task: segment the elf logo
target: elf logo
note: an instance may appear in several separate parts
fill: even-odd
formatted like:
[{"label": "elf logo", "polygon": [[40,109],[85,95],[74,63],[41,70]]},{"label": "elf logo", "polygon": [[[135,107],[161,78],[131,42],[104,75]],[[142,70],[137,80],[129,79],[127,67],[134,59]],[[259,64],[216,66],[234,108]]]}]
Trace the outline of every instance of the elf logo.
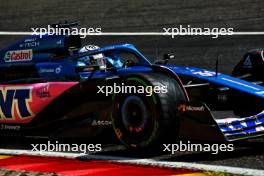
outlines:
[{"label": "elf logo", "polygon": [[21,119],[26,119],[24,118],[32,117],[33,114],[28,103],[32,101],[32,88],[30,87],[0,87],[0,121],[3,120],[15,120],[16,118],[17,117]]}]

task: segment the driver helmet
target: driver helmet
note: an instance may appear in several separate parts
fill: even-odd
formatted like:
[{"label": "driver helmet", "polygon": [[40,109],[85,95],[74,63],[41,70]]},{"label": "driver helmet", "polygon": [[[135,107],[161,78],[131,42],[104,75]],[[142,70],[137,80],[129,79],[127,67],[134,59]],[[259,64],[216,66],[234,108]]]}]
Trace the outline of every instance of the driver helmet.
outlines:
[{"label": "driver helmet", "polygon": [[91,51],[101,48],[99,46],[95,45],[87,45],[83,47],[79,50],[79,53],[88,52],[86,51]]},{"label": "driver helmet", "polygon": [[[83,57],[78,60],[78,66],[94,65],[98,65],[100,68],[101,69],[106,69],[106,64],[105,57],[103,53],[100,53],[98,54],[86,56]],[[100,48],[99,46],[93,45],[87,45],[83,47],[79,50],[79,53],[84,53],[90,51],[96,50]]]}]

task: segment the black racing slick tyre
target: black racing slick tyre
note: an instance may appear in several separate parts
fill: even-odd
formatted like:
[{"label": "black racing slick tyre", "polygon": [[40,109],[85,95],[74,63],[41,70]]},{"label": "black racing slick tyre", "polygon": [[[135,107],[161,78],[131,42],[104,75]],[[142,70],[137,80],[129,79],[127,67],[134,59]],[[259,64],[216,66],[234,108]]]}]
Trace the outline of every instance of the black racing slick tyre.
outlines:
[{"label": "black racing slick tyre", "polygon": [[250,51],[244,55],[242,60],[235,66],[232,72],[232,76],[247,80],[248,81],[252,82],[256,82],[260,81],[263,83],[260,85],[264,86],[264,76],[263,78],[264,72],[264,50],[257,49],[259,50],[254,50]]},{"label": "black racing slick tyre", "polygon": [[[242,60],[235,66],[232,72],[232,76],[240,78],[250,82],[255,82],[261,85],[262,86],[264,86],[264,53],[263,49],[256,49],[248,52],[244,55]],[[263,111],[264,105],[263,100],[260,99],[250,95],[244,94],[240,92],[235,91],[231,93],[231,98],[232,106],[234,114],[242,117],[251,116]]]},{"label": "black racing slick tyre", "polygon": [[[178,107],[181,101],[186,101],[185,96],[177,81],[170,77],[165,75],[152,73],[146,73],[142,74],[131,75],[122,79],[122,86],[131,87],[136,87],[138,92],[113,94],[114,108],[112,114],[112,124],[117,137],[126,147],[134,149],[143,149],[154,145],[169,138],[177,138],[177,128],[179,117]],[[157,91],[157,87],[161,87],[162,91]],[[151,88],[153,92],[149,93]],[[145,92],[142,91],[144,87]]]},{"label": "black racing slick tyre", "polygon": [[263,111],[264,107],[264,101],[260,98],[255,97],[251,95],[244,94],[240,92],[235,91],[229,96],[231,97],[232,107],[234,114],[241,117],[247,117],[255,115]]}]

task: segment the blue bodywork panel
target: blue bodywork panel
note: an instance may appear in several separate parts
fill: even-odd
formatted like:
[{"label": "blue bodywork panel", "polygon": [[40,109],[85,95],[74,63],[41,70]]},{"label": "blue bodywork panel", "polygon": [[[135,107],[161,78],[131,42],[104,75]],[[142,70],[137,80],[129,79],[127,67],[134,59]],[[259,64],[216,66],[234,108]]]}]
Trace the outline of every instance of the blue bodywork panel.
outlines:
[{"label": "blue bodywork panel", "polygon": [[[12,64],[12,65],[24,63],[36,63],[46,61],[53,61],[50,59],[54,59],[55,53],[61,53],[66,52],[67,48],[65,45],[67,45],[66,42],[66,38],[65,36],[57,35],[43,35],[41,39],[39,36],[31,35],[33,36],[30,36],[20,40],[13,44],[5,48],[0,51],[0,56],[1,60],[0,61],[0,65],[8,65]],[[5,57],[6,59],[6,54],[9,52],[18,51],[22,51],[24,50],[28,51],[30,50],[33,52],[31,58],[27,60],[23,60],[11,62],[6,62]]]},{"label": "blue bodywork panel", "polygon": [[[75,69],[78,65],[78,59],[83,57],[100,53],[104,53],[112,64],[114,59],[111,59],[112,54],[120,51],[132,53],[138,58],[137,66],[124,69],[125,68],[118,67],[116,74],[122,74],[143,72],[152,70],[150,61],[138,50],[131,44],[123,44],[106,46],[104,47],[83,53],[70,53],[63,57],[56,57],[58,52],[63,54],[67,53],[69,42],[67,42],[68,38],[64,36],[51,35],[53,36],[44,35],[43,38],[36,36],[31,36],[21,40],[10,46],[0,51],[1,60],[0,58],[0,67],[7,67],[11,65],[30,64],[34,64],[40,77],[45,78],[50,78],[54,77],[58,78],[67,77],[80,77],[81,79],[85,79],[90,76],[90,72],[82,72],[76,73]],[[246,93],[262,98],[264,98],[264,87],[236,78],[224,74],[218,73],[218,75],[213,71],[209,71],[204,69],[191,67],[181,67],[179,66],[163,65],[179,75],[189,76],[204,80],[217,85],[227,87]],[[26,51],[30,52],[32,49],[32,55],[26,59],[18,61],[7,60],[8,51],[15,54],[19,51]],[[94,75],[94,77],[106,77],[114,74],[109,71],[103,72],[97,71]],[[116,61],[120,63],[122,61]]]},{"label": "blue bodywork panel", "polygon": [[203,80],[222,86],[227,87],[256,96],[262,98],[264,98],[264,87],[236,78],[231,76],[219,73],[217,74],[213,71],[209,71],[204,69],[191,67],[181,67],[176,66],[172,67],[168,67],[172,70],[179,75],[182,75],[194,77]]},{"label": "blue bodywork panel", "polygon": [[[73,46],[80,47],[76,42],[71,42],[68,36],[52,35],[45,35],[41,37],[33,35],[23,39],[0,51],[0,67],[9,67],[10,65],[31,64],[33,63],[40,77],[45,78],[81,77],[79,78],[84,79],[90,76],[90,72],[76,72],[76,68],[78,65],[78,59],[91,55],[102,53],[108,58],[110,63],[117,62],[119,63],[116,73],[111,73],[110,71],[102,72],[98,71],[93,75],[96,77],[105,77],[113,75],[113,74],[122,74],[143,72],[152,70],[150,61],[138,50],[131,44],[123,44],[106,46],[98,49],[81,53],[76,52],[68,53],[69,48]],[[182,75],[194,77],[198,79],[204,80],[214,84],[227,87],[246,93],[262,98],[264,98],[264,88],[255,84],[220,73],[216,76],[215,72],[199,68],[164,65],[178,75]],[[124,69],[119,66],[123,63],[117,58],[113,59],[112,55],[119,51],[131,53],[138,57],[137,66]],[[11,53],[15,57],[10,57]]]}]

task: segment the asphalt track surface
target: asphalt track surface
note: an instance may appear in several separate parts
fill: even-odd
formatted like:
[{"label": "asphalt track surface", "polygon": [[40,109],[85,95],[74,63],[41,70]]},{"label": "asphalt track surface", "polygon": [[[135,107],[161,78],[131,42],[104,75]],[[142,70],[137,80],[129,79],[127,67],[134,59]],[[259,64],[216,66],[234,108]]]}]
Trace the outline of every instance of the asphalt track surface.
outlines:
[{"label": "asphalt track surface", "polygon": [[[163,32],[162,27],[177,27],[181,24],[196,27],[232,27],[236,31],[264,31],[264,1],[260,0],[235,0],[231,1],[227,0],[212,1],[194,0],[185,1],[173,0],[148,0],[144,1],[140,0],[129,1],[117,0],[106,1],[100,0],[56,0],[52,1],[38,0],[14,0],[12,1],[0,0],[0,31],[30,31],[30,27],[45,27],[49,24],[56,22],[60,20],[79,21],[82,27],[101,27],[103,32]],[[88,37],[84,39],[84,43],[91,44],[96,44],[101,46],[116,43],[132,43],[138,47],[143,53],[153,61],[157,58],[161,58],[164,53],[175,53],[176,59],[173,63],[179,65],[190,65],[210,69],[214,69],[215,59],[220,55],[219,71],[225,73],[231,73],[232,69],[241,58],[246,51],[255,48],[263,48],[264,35],[248,36],[241,36],[220,36],[216,39],[213,39],[209,36],[178,36],[173,39],[168,36],[100,36]],[[264,145],[261,139],[259,143],[243,144],[237,147],[235,151],[231,153],[221,153],[214,155],[207,153],[200,153],[180,152],[164,160],[204,163],[243,167],[247,168],[264,169]],[[4,47],[16,40],[20,36],[0,36],[0,48]],[[134,156],[135,154],[122,150],[110,151],[105,154],[120,156]],[[26,148],[20,144],[15,145],[11,144],[6,146],[15,146],[19,148]],[[138,157],[150,157],[146,154]],[[151,157],[156,157],[153,153]]]}]

